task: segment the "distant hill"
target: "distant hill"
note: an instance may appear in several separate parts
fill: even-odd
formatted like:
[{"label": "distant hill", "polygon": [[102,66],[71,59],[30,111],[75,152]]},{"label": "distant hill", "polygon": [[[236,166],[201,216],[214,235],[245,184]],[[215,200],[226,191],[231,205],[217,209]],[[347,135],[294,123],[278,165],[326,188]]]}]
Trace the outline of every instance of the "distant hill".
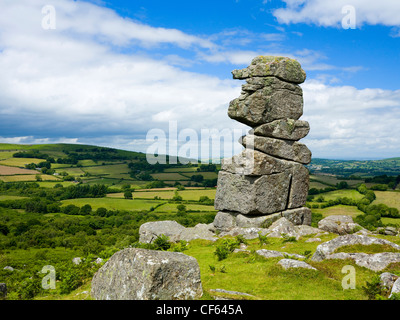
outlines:
[{"label": "distant hill", "polygon": [[[46,144],[34,145],[0,144],[0,167],[3,167],[3,172],[13,172],[17,169],[23,168],[33,170],[30,174],[0,174],[0,180],[5,182],[28,181],[50,181],[54,183],[60,182],[67,183],[79,182],[92,184],[97,183],[120,186],[128,184],[135,187],[148,187],[153,188],[182,185],[187,186],[194,186],[215,187],[217,179],[217,165],[201,165],[195,160],[185,159],[187,164],[169,164],[169,157],[166,156],[167,164],[149,164],[144,153],[90,145],[72,144]],[[14,171],[8,168],[13,167]]]},{"label": "distant hill", "polygon": [[400,174],[400,157],[393,158],[378,160],[338,160],[320,159],[316,158],[312,160],[308,167],[313,174],[322,173],[348,177],[353,175],[354,176],[365,177],[383,175],[396,176]]}]

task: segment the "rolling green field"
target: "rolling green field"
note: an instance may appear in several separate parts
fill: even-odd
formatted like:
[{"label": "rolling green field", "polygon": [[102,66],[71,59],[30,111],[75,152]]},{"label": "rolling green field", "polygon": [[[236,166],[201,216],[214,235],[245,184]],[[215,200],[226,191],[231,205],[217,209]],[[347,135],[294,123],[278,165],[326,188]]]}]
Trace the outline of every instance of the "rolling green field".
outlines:
[{"label": "rolling green field", "polygon": [[[36,180],[37,175],[15,175],[13,176],[0,176],[0,180],[6,182],[33,182],[37,180],[37,178]],[[39,174],[38,176],[43,180],[46,181],[61,181],[60,179],[54,176],[48,175]]]},{"label": "rolling green field", "polygon": [[13,158],[11,157],[0,161],[0,165],[12,166],[17,167],[23,167],[27,164],[33,163],[37,164],[43,161],[43,159],[29,158]]},{"label": "rolling green field", "polygon": [[374,204],[378,204],[382,203],[390,207],[392,207],[396,208],[400,211],[400,192],[396,191],[375,191],[376,196],[377,198],[374,202]]},{"label": "rolling green field", "polygon": [[158,205],[162,203],[162,201],[152,200],[128,200],[124,199],[104,198],[83,198],[79,199],[75,199],[67,200],[62,201],[64,207],[65,206],[71,204],[81,207],[88,203],[92,207],[94,211],[102,206],[108,210],[117,210],[138,211],[149,210],[153,207]]},{"label": "rolling green field", "polygon": [[329,207],[322,209],[314,209],[313,207],[312,212],[315,213],[319,213],[323,215],[323,217],[326,217],[332,215],[348,215],[354,218],[355,217],[361,214],[363,214],[363,212],[357,209],[357,208],[353,206],[338,205],[336,206]]}]

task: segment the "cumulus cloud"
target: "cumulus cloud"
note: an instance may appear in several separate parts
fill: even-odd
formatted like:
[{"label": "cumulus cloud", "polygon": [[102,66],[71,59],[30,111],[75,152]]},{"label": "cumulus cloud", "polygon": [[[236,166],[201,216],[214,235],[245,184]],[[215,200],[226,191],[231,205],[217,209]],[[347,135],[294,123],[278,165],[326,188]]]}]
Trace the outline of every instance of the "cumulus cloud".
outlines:
[{"label": "cumulus cloud", "polygon": [[[284,55],[298,59],[306,70],[330,70],[336,68],[325,62],[326,58],[322,53],[306,49],[295,52],[226,49],[230,40],[247,33],[232,31],[204,38],[184,33],[178,30],[151,27],[119,16],[112,10],[86,2],[63,0],[53,0],[57,15],[56,30],[44,30],[41,24],[43,17],[41,10],[47,1],[5,0],[0,3],[1,16],[0,25],[0,141],[18,143],[46,143],[65,142],[95,144],[132,150],[147,151],[146,133],[152,128],[161,128],[168,135],[169,121],[177,122],[178,130],[189,128],[200,134],[201,129],[218,129],[221,133],[224,128],[243,130],[249,128],[228,118],[227,111],[229,101],[239,96],[242,82],[223,79],[205,73],[201,74],[183,69],[189,62],[188,57],[170,53],[157,60],[145,54],[147,48],[172,46],[189,51],[205,64],[230,63],[237,66],[248,65],[253,57],[260,54]],[[396,123],[400,118],[399,106],[400,92],[376,89],[359,90],[353,87],[333,86],[319,80],[308,79],[304,85],[305,109],[304,119],[310,122],[312,130],[306,142],[315,155],[330,157],[356,157],[371,156],[381,152],[382,156],[398,155],[399,136],[396,132]],[[265,33],[255,36],[280,42],[282,35]],[[235,154],[240,145],[235,143]]]},{"label": "cumulus cloud", "polygon": [[303,140],[319,157],[339,158],[344,157],[348,158],[373,157],[380,158],[397,156],[399,152],[400,136],[397,129],[400,116],[400,90],[395,91],[378,89],[359,89],[349,86],[331,86],[315,80],[310,80],[303,84],[305,109],[303,118],[309,121],[311,129],[309,136]]},{"label": "cumulus cloud", "polygon": [[311,23],[325,27],[340,26],[343,19],[347,13],[342,13],[342,8],[350,5],[355,8],[357,27],[366,24],[371,25],[400,26],[400,17],[398,13],[400,10],[400,2],[396,0],[384,0],[380,1],[368,0],[351,0],[353,1],[343,0],[328,1],[322,0],[282,0],[286,5],[286,7],[273,10],[273,13],[280,23],[290,24],[291,23]]}]

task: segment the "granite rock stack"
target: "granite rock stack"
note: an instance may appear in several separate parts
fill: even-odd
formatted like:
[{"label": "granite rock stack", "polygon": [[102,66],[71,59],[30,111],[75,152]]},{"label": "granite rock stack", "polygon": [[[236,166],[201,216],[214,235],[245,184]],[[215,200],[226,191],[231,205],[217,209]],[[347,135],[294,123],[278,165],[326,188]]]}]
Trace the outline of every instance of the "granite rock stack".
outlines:
[{"label": "granite rock stack", "polygon": [[215,207],[221,215],[229,214],[233,216],[240,214],[252,217],[268,216],[285,217],[295,224],[311,224],[311,211],[305,207],[309,184],[309,171],[304,165],[311,162],[311,152],[306,146],[298,141],[306,136],[310,129],[308,122],[299,120],[303,113],[303,95],[302,88],[298,85],[305,81],[306,75],[300,64],[295,60],[284,57],[260,56],[255,58],[247,68],[233,71],[233,78],[246,81],[239,97],[230,102],[228,113],[229,117],[240,122],[252,127],[248,134],[240,139],[240,143],[246,148],[241,153],[229,159],[224,159],[218,178],[218,183],[215,201]]}]

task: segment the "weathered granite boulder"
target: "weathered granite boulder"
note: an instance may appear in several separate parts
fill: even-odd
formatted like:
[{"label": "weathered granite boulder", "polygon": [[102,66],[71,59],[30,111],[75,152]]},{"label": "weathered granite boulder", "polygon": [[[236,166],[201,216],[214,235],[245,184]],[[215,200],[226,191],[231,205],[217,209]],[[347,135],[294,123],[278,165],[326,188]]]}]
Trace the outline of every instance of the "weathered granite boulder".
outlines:
[{"label": "weathered granite boulder", "polygon": [[287,219],[283,217],[273,223],[268,229],[268,237],[282,237],[282,234],[292,237],[292,236],[297,237],[297,232],[293,223],[292,223],[288,220]]},{"label": "weathered granite boulder", "polygon": [[305,81],[306,77],[306,73],[304,71],[301,67],[300,63],[295,60],[286,57],[264,56],[258,56],[252,60],[250,66],[244,69],[236,70],[232,72],[234,79],[246,79],[252,77],[259,77],[274,76],[285,81],[299,84]]},{"label": "weathered granite boulder", "polygon": [[398,233],[397,229],[394,227],[386,226],[388,227],[381,227],[377,228],[376,233],[381,234],[393,236],[396,236]]},{"label": "weathered granite boulder", "polygon": [[310,226],[311,224],[312,214],[311,209],[310,209],[306,207],[300,207],[302,208],[289,209],[282,212],[282,217],[286,218],[288,220],[295,225],[305,225]]},{"label": "weathered granite boulder", "polygon": [[258,177],[237,175],[228,172],[220,171],[218,177],[218,186],[215,198],[214,205],[216,210],[225,211],[232,211],[250,215],[258,215],[274,213],[285,210],[289,194],[290,178],[290,174],[285,172],[269,175],[265,175]]},{"label": "weathered granite boulder", "polygon": [[179,235],[179,240],[190,241],[197,239],[202,239],[211,241],[215,241],[218,239],[213,231],[213,226],[206,224],[198,224],[194,227],[185,228]]},{"label": "weathered granite boulder", "polygon": [[154,222],[149,222],[141,225],[139,229],[139,242],[144,243],[152,243],[158,236],[164,235],[168,237],[170,242],[178,242],[181,240],[187,241],[191,241],[197,239],[203,239],[212,241],[216,241],[218,238],[215,236],[214,229],[215,228],[213,224],[208,225],[206,224],[197,224],[195,227],[187,228],[181,225],[175,221],[156,221]]},{"label": "weathered granite boulder", "polygon": [[248,135],[241,138],[240,141],[243,146],[247,148],[253,148],[257,150],[272,156],[305,164],[309,164],[311,161],[311,151],[303,144],[296,141],[284,140],[260,136],[252,135]]},{"label": "weathered granite boulder", "polygon": [[93,277],[91,287],[91,296],[97,300],[191,300],[200,298],[203,294],[198,261],[194,258],[181,253],[129,248],[115,253],[98,271]]},{"label": "weathered granite boulder", "polygon": [[372,254],[360,253],[334,253],[327,256],[326,259],[339,259],[343,260],[350,259],[354,261],[358,266],[364,267],[371,270],[376,272],[384,270],[387,267],[392,263],[400,263],[400,253],[386,252],[381,253]]},{"label": "weathered granite boulder", "polygon": [[156,221],[154,222],[148,222],[141,225],[139,229],[139,242],[144,243],[152,243],[155,239],[163,234],[168,237],[171,242],[176,242],[180,240],[179,236],[184,230],[186,228],[175,221]]},{"label": "weathered granite boulder", "polygon": [[257,150],[248,149],[244,149],[242,152],[230,158],[223,159],[221,162],[221,167],[222,171],[228,172],[241,175],[256,176],[267,175],[279,173],[289,170],[298,163],[294,162],[276,158],[267,154],[261,152]]},{"label": "weathered granite boulder", "polygon": [[276,120],[287,118],[298,120],[303,114],[303,96],[291,90],[272,90],[268,87],[257,90],[254,92],[242,92],[241,96],[231,101],[228,110],[228,116],[233,119],[250,126],[255,127],[262,124]]},{"label": "weathered granite boulder", "polygon": [[318,228],[325,231],[341,235],[350,234],[357,232],[363,229],[365,229],[358,224],[354,223],[351,216],[343,215],[332,215],[323,219],[318,222]]},{"label": "weathered granite boulder", "polygon": [[272,236],[281,237],[281,233],[285,233],[285,228],[290,228],[292,232],[295,232],[297,237],[318,233],[322,230],[311,227],[311,210],[305,207],[262,216],[249,216],[233,212],[218,212],[213,223],[214,228],[220,232],[223,232],[218,236],[227,235],[233,235],[255,233],[255,237],[257,237],[256,232],[262,231],[263,234],[272,233]]},{"label": "weathered granite boulder", "polygon": [[383,287],[388,290],[391,290],[395,281],[399,278],[397,275],[387,272],[380,274],[380,282],[382,286]]},{"label": "weathered granite boulder", "polygon": [[291,259],[283,259],[278,262],[279,266],[280,264],[284,269],[297,268],[302,268],[314,270],[318,270],[317,269],[306,263],[307,262]]},{"label": "weathered granite boulder", "polygon": [[292,140],[297,141],[307,136],[310,130],[309,123],[306,121],[290,119],[280,119],[282,120],[277,120],[267,123],[261,125],[249,131],[249,134],[253,134],[255,135],[275,138],[279,139]]},{"label": "weathered granite boulder", "polygon": [[305,259],[305,257],[301,255],[292,253],[282,252],[273,250],[261,249],[256,251],[256,254],[268,259],[268,258],[287,257],[293,257],[297,259]]},{"label": "weathered granite boulder", "polygon": [[399,294],[400,292],[400,281],[398,278],[394,283],[392,287],[391,294],[390,292],[389,298],[391,298],[394,293]]},{"label": "weathered granite boulder", "polygon": [[[222,160],[222,172],[226,172],[238,175],[239,176],[256,176],[271,175],[279,173],[286,173],[288,176],[290,185],[287,203],[287,208],[289,209],[302,207],[306,202],[308,194],[309,184],[309,171],[305,166],[297,162],[279,159],[255,150],[245,149],[243,152],[229,159]],[[223,189],[222,184],[220,189]],[[217,202],[220,200],[217,197]]]},{"label": "weathered granite boulder", "polygon": [[[334,253],[334,251],[341,247],[345,246],[358,244],[363,245],[369,245],[373,244],[388,245],[395,249],[400,251],[400,246],[387,240],[383,239],[376,238],[363,235],[349,234],[351,235],[346,235],[340,236],[334,239],[318,245],[314,254],[311,259],[314,261],[321,261],[330,257],[334,254],[335,256],[333,257],[340,259],[345,259],[346,253]],[[398,256],[400,260],[400,253],[395,253],[389,252],[378,254],[378,255],[382,255],[382,258],[394,258]],[[361,257],[360,255],[366,255],[361,253],[357,256],[349,256],[349,258],[356,258]],[[377,256],[378,259],[381,256]]]}]

